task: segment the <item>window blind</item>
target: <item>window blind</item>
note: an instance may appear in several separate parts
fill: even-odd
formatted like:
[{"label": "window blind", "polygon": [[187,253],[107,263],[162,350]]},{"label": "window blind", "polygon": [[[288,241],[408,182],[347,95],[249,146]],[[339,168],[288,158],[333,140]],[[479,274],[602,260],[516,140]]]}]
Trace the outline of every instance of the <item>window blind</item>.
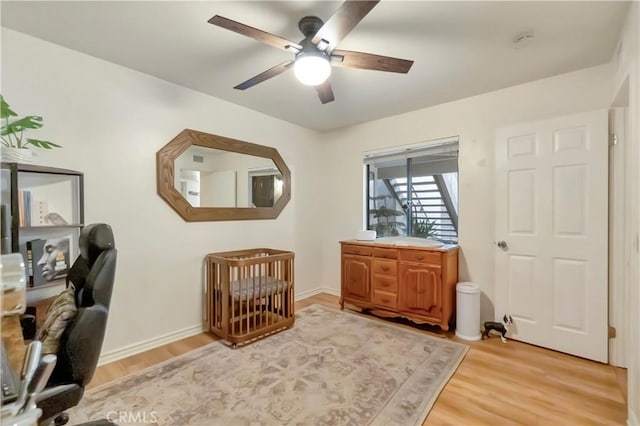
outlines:
[{"label": "window blind", "polygon": [[[403,148],[398,148],[389,150],[368,152],[364,153],[363,158],[364,164],[383,163],[389,163],[410,158],[433,156],[433,161],[440,157],[443,161],[453,157],[457,157],[459,145],[457,137],[431,141],[422,145]],[[426,159],[422,161],[431,161]]]}]

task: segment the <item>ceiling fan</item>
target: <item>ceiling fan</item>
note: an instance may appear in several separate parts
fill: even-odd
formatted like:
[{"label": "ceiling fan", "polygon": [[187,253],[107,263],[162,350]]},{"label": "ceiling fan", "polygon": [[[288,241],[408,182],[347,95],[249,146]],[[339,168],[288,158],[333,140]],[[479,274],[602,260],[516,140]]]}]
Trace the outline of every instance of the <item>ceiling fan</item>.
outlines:
[{"label": "ceiling fan", "polygon": [[305,37],[298,43],[217,15],[213,16],[208,22],[218,26],[252,38],[263,43],[294,53],[294,58],[277,65],[237,85],[235,89],[244,90],[279,75],[293,66],[295,75],[303,84],[314,86],[323,104],[334,101],[334,94],[328,78],[331,72],[331,66],[365,69],[401,73],[407,73],[412,66],[413,61],[359,52],[334,49],[347,34],[376,6],[379,1],[346,0],[326,22],[315,16],[306,16],[299,21],[298,27]]}]

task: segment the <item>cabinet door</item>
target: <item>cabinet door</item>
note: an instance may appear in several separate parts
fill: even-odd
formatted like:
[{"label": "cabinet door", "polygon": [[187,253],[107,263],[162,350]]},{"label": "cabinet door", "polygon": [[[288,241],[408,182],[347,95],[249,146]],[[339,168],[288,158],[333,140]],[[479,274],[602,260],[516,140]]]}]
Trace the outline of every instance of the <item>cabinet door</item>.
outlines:
[{"label": "cabinet door", "polygon": [[342,288],[342,297],[359,299],[365,301],[370,301],[370,271],[371,259],[366,257],[343,255]]},{"label": "cabinet door", "polygon": [[421,315],[433,318],[441,318],[442,314],[441,303],[442,294],[441,271],[439,267],[415,264],[400,263],[400,271],[399,306],[400,310],[412,312]]}]

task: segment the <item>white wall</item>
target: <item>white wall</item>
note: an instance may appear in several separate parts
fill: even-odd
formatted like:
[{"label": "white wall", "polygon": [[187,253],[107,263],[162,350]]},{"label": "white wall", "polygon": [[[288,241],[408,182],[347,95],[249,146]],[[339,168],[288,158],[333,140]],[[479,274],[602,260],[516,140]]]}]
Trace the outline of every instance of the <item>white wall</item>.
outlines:
[{"label": "white wall", "polygon": [[640,4],[636,1],[631,6],[617,46],[612,58],[614,66],[613,73],[612,105],[626,107],[628,111],[628,120],[624,142],[625,165],[624,244],[625,269],[623,274],[626,286],[627,320],[625,333],[627,346],[628,410],[628,425],[640,425],[640,259],[638,237],[640,230],[640,174],[638,166],[640,162]]},{"label": "white wall", "polygon": [[[37,134],[65,147],[50,151],[38,151],[37,164],[79,170],[85,173],[85,222],[108,222],[114,229],[118,254],[116,280],[103,354],[115,353],[128,346],[156,339],[169,333],[194,332],[202,322],[202,262],[206,253],[254,247],[271,247],[296,251],[296,292],[301,293],[318,287],[320,247],[315,243],[317,222],[315,215],[318,147],[316,133],[280,120],[192,91],[140,73],[3,28],[2,33],[2,93],[16,113],[43,115],[45,125]],[[279,151],[292,172],[293,186],[292,199],[277,220],[186,223],[156,193],[155,153],[186,127],[273,147]]]},{"label": "white wall", "polygon": [[494,140],[496,127],[582,111],[607,108],[610,100],[612,71],[610,65],[600,66],[521,85],[347,128],[326,135],[326,147],[323,164],[332,164],[331,170],[341,170],[341,173],[325,173],[324,183],[328,189],[323,205],[332,207],[323,211],[323,286],[339,288],[340,279],[339,240],[355,238],[357,231],[363,227],[363,185],[362,152],[459,135],[460,144],[459,165],[460,189],[459,242],[461,247],[460,268],[460,279],[473,281],[480,285],[482,292],[482,320],[493,319],[494,279]]}]

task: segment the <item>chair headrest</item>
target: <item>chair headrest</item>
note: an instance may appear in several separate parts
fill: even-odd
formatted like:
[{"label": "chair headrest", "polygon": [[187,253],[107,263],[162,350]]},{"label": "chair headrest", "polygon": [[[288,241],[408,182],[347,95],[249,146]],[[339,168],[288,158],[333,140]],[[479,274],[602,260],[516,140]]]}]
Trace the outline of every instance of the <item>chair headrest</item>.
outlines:
[{"label": "chair headrest", "polygon": [[79,241],[80,254],[87,262],[89,268],[92,266],[100,254],[104,251],[115,247],[115,244],[112,229],[109,225],[101,223],[97,223],[88,225],[82,229]]}]

